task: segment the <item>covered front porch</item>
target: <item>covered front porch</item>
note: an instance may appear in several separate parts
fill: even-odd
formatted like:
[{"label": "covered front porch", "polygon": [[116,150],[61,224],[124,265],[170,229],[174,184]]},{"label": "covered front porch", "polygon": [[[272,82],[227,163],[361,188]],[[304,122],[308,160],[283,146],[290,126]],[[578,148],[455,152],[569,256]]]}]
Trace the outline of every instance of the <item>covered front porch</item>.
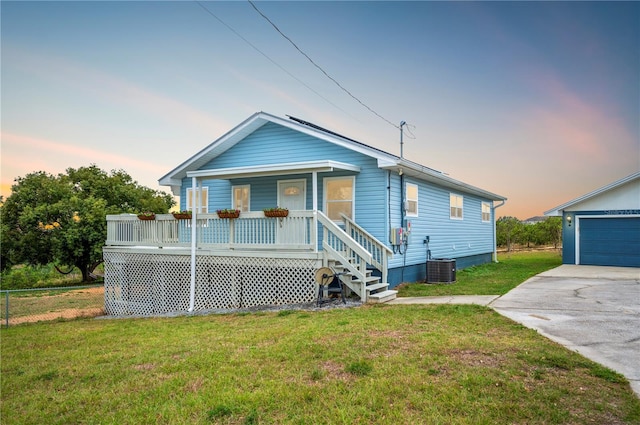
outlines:
[{"label": "covered front porch", "polygon": [[174,218],[171,214],[157,215],[154,220],[141,220],[135,215],[107,215],[107,240],[104,248],[105,270],[105,308],[110,315],[153,315],[166,313],[245,308],[254,306],[310,303],[316,300],[319,288],[313,276],[318,268],[326,266],[343,273],[341,279],[348,288],[364,302],[383,302],[395,296],[395,291],[389,291],[386,279],[390,250],[345,215],[343,228],[318,210],[289,211],[288,217],[276,218],[265,217],[263,212],[245,212],[235,219],[221,218],[216,214],[195,214],[188,220]]}]

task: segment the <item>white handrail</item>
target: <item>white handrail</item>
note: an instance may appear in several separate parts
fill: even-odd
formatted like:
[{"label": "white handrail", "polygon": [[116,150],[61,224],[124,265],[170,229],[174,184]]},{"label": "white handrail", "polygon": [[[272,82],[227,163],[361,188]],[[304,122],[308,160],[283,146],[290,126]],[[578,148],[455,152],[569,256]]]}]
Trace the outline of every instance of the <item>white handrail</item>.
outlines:
[{"label": "white handrail", "polygon": [[388,258],[393,255],[393,251],[372,235],[344,214],[340,214],[345,223],[345,230],[349,236],[353,238],[371,252],[372,256],[372,260],[371,265],[381,271],[382,275],[382,282],[387,282],[388,266]]}]

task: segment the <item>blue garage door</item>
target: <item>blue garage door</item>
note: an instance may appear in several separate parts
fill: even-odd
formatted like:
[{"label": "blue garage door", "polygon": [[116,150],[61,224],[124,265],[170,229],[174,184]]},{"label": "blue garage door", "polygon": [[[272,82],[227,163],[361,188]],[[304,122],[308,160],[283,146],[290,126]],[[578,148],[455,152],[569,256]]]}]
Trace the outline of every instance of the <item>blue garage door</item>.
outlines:
[{"label": "blue garage door", "polygon": [[623,266],[640,267],[640,217],[618,218],[580,218],[580,240],[579,244],[580,254],[580,264],[591,265]]}]

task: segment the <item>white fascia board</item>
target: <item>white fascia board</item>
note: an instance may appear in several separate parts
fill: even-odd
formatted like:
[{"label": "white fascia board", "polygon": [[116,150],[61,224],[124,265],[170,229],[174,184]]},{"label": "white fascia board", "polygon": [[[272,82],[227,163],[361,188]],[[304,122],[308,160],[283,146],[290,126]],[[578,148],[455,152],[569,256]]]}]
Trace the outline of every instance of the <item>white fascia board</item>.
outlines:
[{"label": "white fascia board", "polygon": [[637,172],[626,177],[607,185],[558,206],[544,212],[544,216],[557,216],[562,215],[564,210],[572,206],[580,203],[613,189],[640,178],[640,172]]},{"label": "white fascia board", "polygon": [[197,153],[164,176],[159,179],[159,184],[165,186],[173,185],[175,181],[185,178],[189,172],[193,172],[249,135],[268,122],[274,123],[293,130],[346,148],[380,160],[393,160],[393,156],[368,146],[322,132],[288,119],[284,119],[264,112],[257,112],[237,126]]},{"label": "white fascia board", "polygon": [[217,139],[178,166],[158,180],[160,185],[173,185],[175,181],[181,181],[182,178],[186,177],[189,170],[196,169],[205,164],[237,143],[266,123],[268,120],[264,119],[264,115],[269,115],[262,112],[255,113],[240,124]]},{"label": "white fascia board", "polygon": [[328,142],[376,159],[379,161],[392,161],[398,158],[397,157],[359,142],[349,140],[323,132],[291,120],[284,119],[265,114],[272,118],[271,121],[291,129]]},{"label": "white fascia board", "polygon": [[380,168],[390,170],[422,180],[430,182],[454,190],[474,195],[495,201],[506,201],[507,198],[452,178],[438,171],[407,160],[400,159],[394,163],[393,162],[385,163],[377,162]]},{"label": "white fascia board", "polygon": [[360,167],[350,164],[328,160],[323,161],[316,161],[292,163],[271,164],[246,167],[236,167],[219,169],[201,170],[187,172],[187,177],[194,177],[202,179],[226,179],[246,177],[258,177],[274,175],[297,174],[314,172],[329,172],[336,169],[356,172],[360,172]]}]

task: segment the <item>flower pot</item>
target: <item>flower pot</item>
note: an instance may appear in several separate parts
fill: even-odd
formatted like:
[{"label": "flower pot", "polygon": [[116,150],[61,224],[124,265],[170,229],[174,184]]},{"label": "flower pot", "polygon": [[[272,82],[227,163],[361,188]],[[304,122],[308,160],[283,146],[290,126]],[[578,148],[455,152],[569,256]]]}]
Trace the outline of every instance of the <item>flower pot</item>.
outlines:
[{"label": "flower pot", "polygon": [[181,213],[173,213],[174,218],[179,220],[182,219],[191,219],[192,217],[192,215],[191,214]]},{"label": "flower pot", "polygon": [[155,214],[151,215],[145,215],[141,214],[137,216],[139,220],[155,220]]},{"label": "flower pot", "polygon": [[218,212],[217,214],[219,218],[223,218],[234,219],[239,217],[240,213],[238,212]]},{"label": "flower pot", "polygon": [[289,213],[289,211],[287,210],[278,210],[274,211],[264,211],[264,215],[267,217],[287,217]]}]

